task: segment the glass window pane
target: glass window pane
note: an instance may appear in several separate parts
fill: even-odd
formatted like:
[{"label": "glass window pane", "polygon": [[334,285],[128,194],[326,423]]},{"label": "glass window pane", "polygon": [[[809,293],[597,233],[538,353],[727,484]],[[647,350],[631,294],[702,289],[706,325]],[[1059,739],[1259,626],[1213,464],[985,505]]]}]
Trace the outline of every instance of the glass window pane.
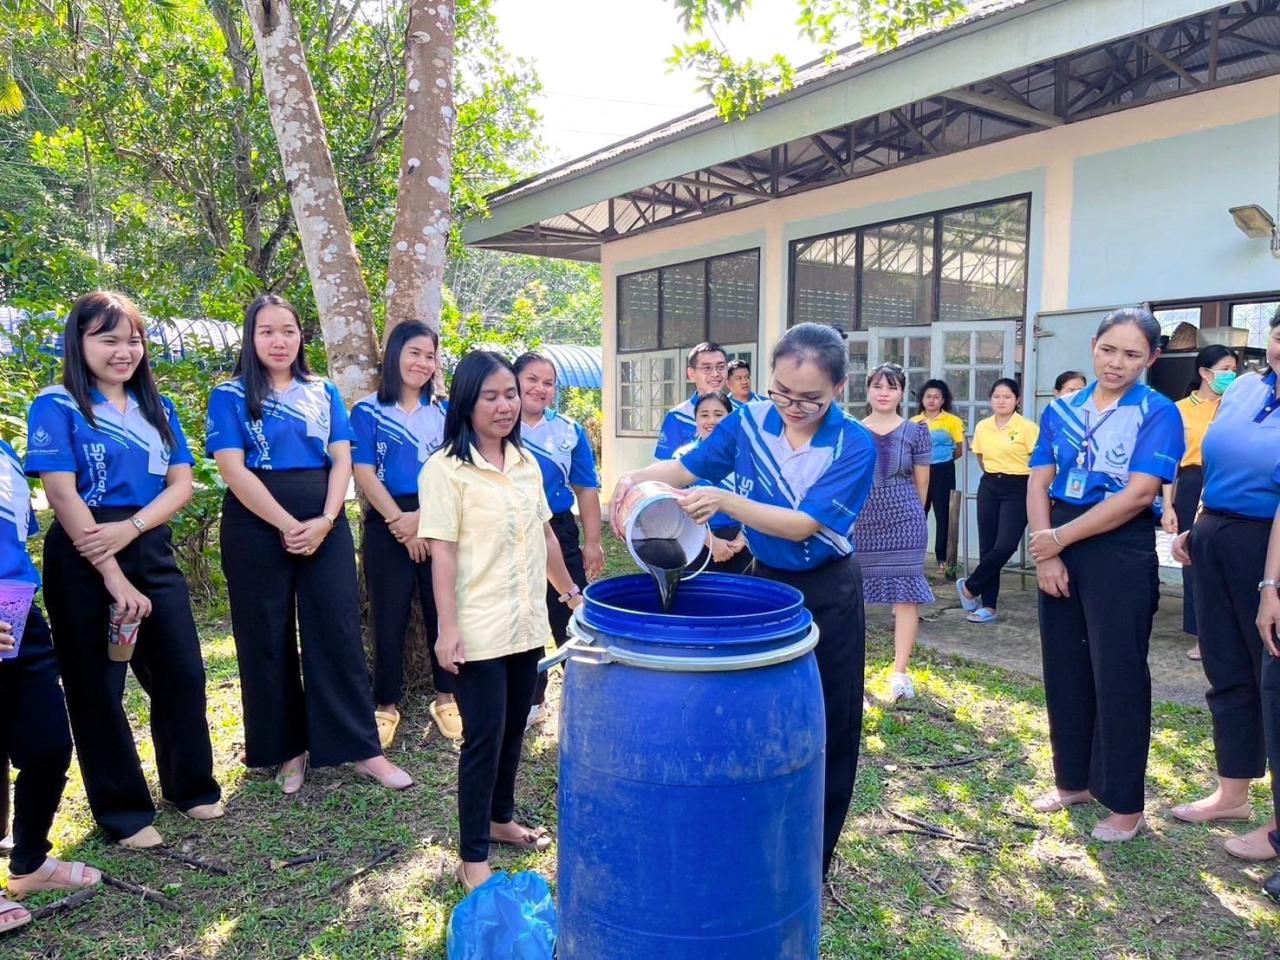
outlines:
[{"label": "glass window pane", "polygon": [[658,275],[655,270],[619,277],[618,318],[618,350],[652,349],[658,346]]},{"label": "glass window pane", "polygon": [[894,363],[903,366],[905,361],[904,350],[904,338],[898,337],[889,337],[881,339],[880,363]]},{"label": "glass window pane", "polygon": [[849,358],[845,402],[845,408],[851,414],[860,418],[865,415],[866,391],[866,380],[869,364],[869,343],[864,339],[850,339],[848,343]]},{"label": "glass window pane", "polygon": [[975,388],[977,396],[975,399],[982,404],[987,413],[990,413],[989,404],[989,398],[991,390],[997,380],[1002,379],[1003,371],[999,369],[977,369],[975,373]]},{"label": "glass window pane", "polygon": [[1231,308],[1231,326],[1249,330],[1248,346],[1266,348],[1270,332],[1269,323],[1280,307],[1280,302],[1269,302],[1246,304],[1233,304]]},{"label": "glass window pane", "polygon": [[1198,329],[1201,325],[1201,307],[1191,307],[1189,308],[1163,309],[1153,309],[1153,314],[1160,323],[1162,333],[1171,336],[1180,324],[1187,323]]},{"label": "glass window pane", "polygon": [[865,229],[862,242],[861,324],[867,328],[882,326],[924,325],[931,323],[934,276],[933,251],[934,228],[932,216]]},{"label": "glass window pane", "polygon": [[1005,357],[1005,335],[1001,332],[983,331],[977,333],[974,363],[983,364],[1003,365]]},{"label": "glass window pane", "polygon": [[956,211],[942,215],[940,319],[965,321],[1017,317],[1023,316],[1026,284],[1028,200],[1020,199]]},{"label": "glass window pane", "polygon": [[665,348],[689,348],[706,339],[706,312],[705,261],[698,261],[663,268],[659,271],[661,287],[661,346]]},{"label": "glass window pane", "polygon": [[831,324],[846,330],[854,329],[856,280],[856,232],[796,244],[792,271],[793,305],[791,323],[812,322]]},{"label": "glass window pane", "polygon": [[959,402],[971,400],[970,389],[970,371],[966,368],[954,368],[944,367],[943,378],[947,383],[952,392],[954,401]]},{"label": "glass window pane", "polygon": [[944,364],[951,365],[967,365],[970,361],[970,332],[950,332],[945,335],[944,342]]},{"label": "glass window pane", "polygon": [[759,256],[757,250],[746,253],[714,258],[708,262],[709,302],[708,306],[710,330],[708,339],[718,343],[753,342],[757,340],[759,308],[758,280],[759,272]]}]

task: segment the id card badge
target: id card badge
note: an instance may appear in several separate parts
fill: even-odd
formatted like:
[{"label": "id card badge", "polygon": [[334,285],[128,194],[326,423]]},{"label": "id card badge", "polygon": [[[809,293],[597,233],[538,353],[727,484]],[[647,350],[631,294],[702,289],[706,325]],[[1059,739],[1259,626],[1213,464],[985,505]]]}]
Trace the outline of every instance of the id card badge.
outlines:
[{"label": "id card badge", "polygon": [[1065,497],[1077,501],[1083,497],[1087,478],[1087,471],[1077,466],[1068,472],[1065,490]]}]

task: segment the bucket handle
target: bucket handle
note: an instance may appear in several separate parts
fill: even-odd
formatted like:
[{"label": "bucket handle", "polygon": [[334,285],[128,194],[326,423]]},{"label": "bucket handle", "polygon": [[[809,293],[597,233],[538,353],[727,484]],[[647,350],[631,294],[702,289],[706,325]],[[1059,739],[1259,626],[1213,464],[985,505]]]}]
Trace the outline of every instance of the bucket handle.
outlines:
[{"label": "bucket handle", "polygon": [[711,559],[710,539],[712,535],[710,530],[708,529],[705,549],[703,550],[704,558],[701,566],[694,572],[681,577],[681,582],[689,581],[706,571]]},{"label": "bucket handle", "polygon": [[800,657],[814,649],[819,641],[818,625],[813,622],[803,638],[787,646],[759,653],[727,657],[683,657],[646,654],[620,648],[595,646],[595,637],[586,625],[575,616],[568,627],[572,638],[553,655],[540,662],[539,669],[543,670],[576,654],[584,662],[599,664],[616,663],[642,669],[671,672],[721,672],[760,668],[786,662]]}]

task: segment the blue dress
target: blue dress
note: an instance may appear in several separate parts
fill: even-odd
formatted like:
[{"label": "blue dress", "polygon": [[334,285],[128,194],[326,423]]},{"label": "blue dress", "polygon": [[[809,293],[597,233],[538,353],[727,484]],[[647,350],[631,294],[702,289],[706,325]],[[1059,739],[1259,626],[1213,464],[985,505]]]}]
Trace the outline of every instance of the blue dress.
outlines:
[{"label": "blue dress", "polygon": [[869,604],[932,603],[934,597],[924,574],[924,559],[927,543],[926,515],[914,483],[914,467],[931,464],[932,444],[926,425],[905,421],[883,437],[871,430],[876,447],[877,456],[873,486],[853,530],[854,547],[862,570],[864,601]]}]

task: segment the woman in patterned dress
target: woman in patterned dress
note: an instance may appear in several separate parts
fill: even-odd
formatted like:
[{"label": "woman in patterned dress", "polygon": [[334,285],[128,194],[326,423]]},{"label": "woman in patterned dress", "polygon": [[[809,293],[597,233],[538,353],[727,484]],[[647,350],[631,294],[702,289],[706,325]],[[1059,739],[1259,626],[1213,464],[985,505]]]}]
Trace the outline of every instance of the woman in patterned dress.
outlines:
[{"label": "woman in patterned dress", "polygon": [[935,599],[924,575],[924,556],[927,544],[927,531],[924,507],[929,482],[931,443],[927,427],[907,420],[900,414],[907,380],[902,366],[884,363],[868,374],[867,389],[870,412],[862,422],[871,431],[878,451],[873,488],[853,530],[854,548],[862,566],[865,604],[893,604],[895,659],[890,681],[891,700],[914,698],[914,685],[906,672],[918,631],[918,605]]}]

